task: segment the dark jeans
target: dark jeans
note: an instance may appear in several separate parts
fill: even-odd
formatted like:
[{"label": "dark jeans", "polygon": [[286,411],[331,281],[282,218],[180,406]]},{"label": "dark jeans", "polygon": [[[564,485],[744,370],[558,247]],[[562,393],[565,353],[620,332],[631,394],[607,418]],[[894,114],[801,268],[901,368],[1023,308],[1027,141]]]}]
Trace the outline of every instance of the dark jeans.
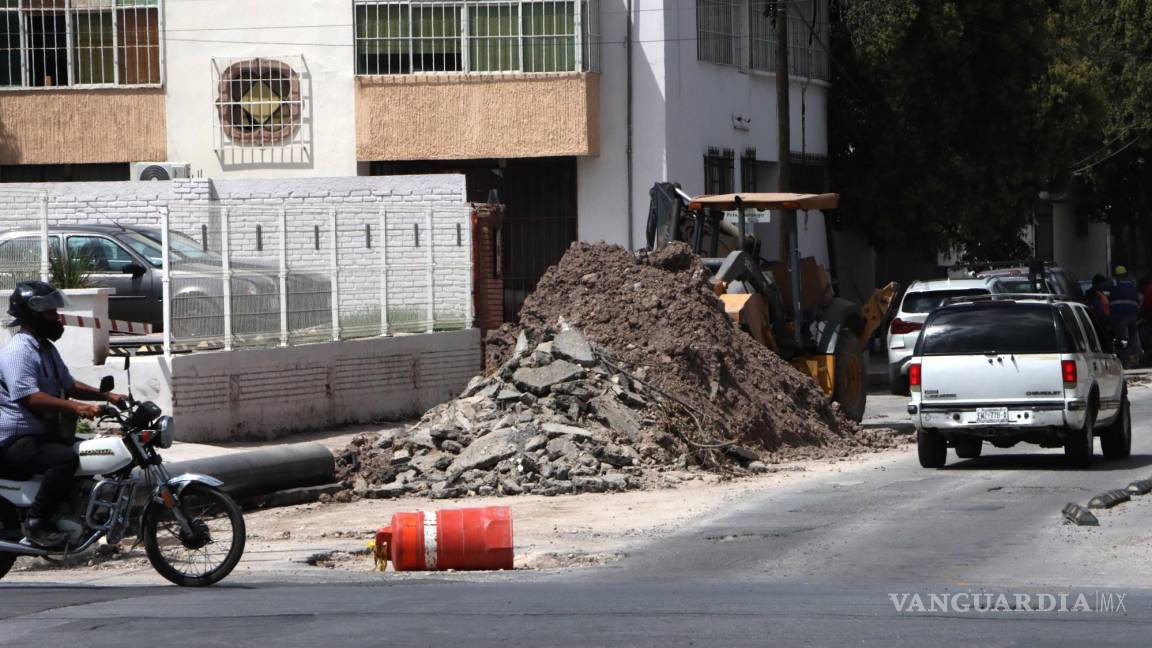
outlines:
[{"label": "dark jeans", "polygon": [[29,511],[29,517],[45,519],[52,515],[57,504],[67,496],[74,476],[79,466],[79,457],[72,447],[49,442],[42,436],[23,436],[0,451],[0,476],[9,479],[26,480],[37,474],[43,474],[42,485]]}]

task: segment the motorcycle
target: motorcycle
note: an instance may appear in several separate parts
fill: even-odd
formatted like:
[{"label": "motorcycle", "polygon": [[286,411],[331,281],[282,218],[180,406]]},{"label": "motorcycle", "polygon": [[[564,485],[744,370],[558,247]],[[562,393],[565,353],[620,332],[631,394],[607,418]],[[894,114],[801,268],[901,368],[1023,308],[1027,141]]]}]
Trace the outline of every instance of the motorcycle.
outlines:
[{"label": "motorcycle", "polygon": [[[120,434],[82,440],[74,444],[80,463],[68,501],[60,504],[52,522],[67,536],[62,547],[40,547],[25,540],[20,526],[38,491],[42,478],[34,476],[24,480],[0,479],[0,578],[7,574],[18,556],[35,556],[58,561],[76,556],[90,550],[102,538],[115,545],[135,530],[136,546],[143,542],[148,559],[155,570],[167,580],[181,586],[209,586],[226,577],[239,562],[245,547],[245,523],[239,506],[220,488],[222,482],[210,476],[190,473],[170,476],[157,450],[171,448],[175,428],[171,416],[163,415],[161,409],[151,401],[136,402],[129,391],[124,411],[104,404],[98,421],[114,420],[120,425]],[[114,390],[114,379],[107,375],[99,386],[102,393]]]}]

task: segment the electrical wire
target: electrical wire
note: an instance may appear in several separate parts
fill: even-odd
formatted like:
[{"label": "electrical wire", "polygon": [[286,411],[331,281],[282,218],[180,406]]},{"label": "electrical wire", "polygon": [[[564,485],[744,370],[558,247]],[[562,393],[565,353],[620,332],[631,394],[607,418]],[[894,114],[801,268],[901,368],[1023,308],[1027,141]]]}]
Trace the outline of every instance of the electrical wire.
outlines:
[{"label": "electrical wire", "polygon": [[1073,170],[1071,175],[1082,175],[1083,173],[1116,156],[1136,143],[1140,138],[1140,136],[1135,136],[1121,147],[1107,156],[1088,165]]}]

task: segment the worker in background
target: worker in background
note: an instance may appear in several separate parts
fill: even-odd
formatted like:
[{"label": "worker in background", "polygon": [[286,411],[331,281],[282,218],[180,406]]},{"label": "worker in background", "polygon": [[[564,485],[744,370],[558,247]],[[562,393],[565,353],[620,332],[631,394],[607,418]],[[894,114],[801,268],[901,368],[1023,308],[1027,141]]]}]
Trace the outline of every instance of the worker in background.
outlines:
[{"label": "worker in background", "polygon": [[1086,296],[1089,306],[1099,322],[1105,329],[1105,334],[1111,336],[1112,322],[1109,298],[1107,293],[1108,281],[1103,274],[1095,274],[1092,279],[1092,284]]},{"label": "worker in background", "polygon": [[1140,318],[1142,297],[1136,283],[1130,280],[1126,268],[1122,265],[1115,267],[1114,282],[1109,295],[1109,302],[1116,339],[1126,341],[1128,347],[1117,351],[1128,369],[1138,365],[1142,356],[1138,326]]}]

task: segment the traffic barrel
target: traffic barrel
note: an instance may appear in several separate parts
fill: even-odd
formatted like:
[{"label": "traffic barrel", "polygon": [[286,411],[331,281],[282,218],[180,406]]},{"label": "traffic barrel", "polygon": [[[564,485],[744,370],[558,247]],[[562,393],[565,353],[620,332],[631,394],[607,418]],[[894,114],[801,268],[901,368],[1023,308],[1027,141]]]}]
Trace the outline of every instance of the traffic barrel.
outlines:
[{"label": "traffic barrel", "polygon": [[390,560],[396,571],[476,570],[513,569],[513,542],[511,510],[504,506],[489,507],[417,512],[403,512],[394,514],[389,525],[377,530],[374,548],[377,565],[382,571]]}]

